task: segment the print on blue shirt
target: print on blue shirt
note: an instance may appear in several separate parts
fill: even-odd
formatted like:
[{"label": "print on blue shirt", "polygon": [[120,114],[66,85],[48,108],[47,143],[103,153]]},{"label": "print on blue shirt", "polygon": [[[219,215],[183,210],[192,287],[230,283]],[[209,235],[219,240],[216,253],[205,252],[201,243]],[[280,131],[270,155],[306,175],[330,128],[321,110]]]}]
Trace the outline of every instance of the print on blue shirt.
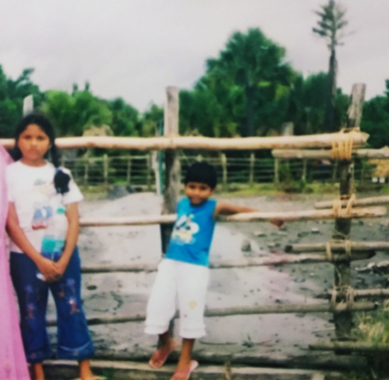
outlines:
[{"label": "print on blue shirt", "polygon": [[178,202],[177,211],[177,219],[175,223],[167,252],[165,258],[189,263],[198,265],[209,266],[209,252],[212,240],[215,223],[213,215],[216,205],[216,200],[209,199],[203,204],[199,206],[192,206],[188,198],[184,198]]}]

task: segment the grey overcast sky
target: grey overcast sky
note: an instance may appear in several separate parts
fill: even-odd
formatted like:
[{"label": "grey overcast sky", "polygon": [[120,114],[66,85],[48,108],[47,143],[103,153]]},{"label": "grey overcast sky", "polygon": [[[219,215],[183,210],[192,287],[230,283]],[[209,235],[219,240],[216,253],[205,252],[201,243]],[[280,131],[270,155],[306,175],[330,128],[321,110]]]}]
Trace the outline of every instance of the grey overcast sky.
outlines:
[{"label": "grey overcast sky", "polygon": [[[15,79],[25,67],[36,68],[32,78],[42,90],[57,89],[70,92],[74,82],[83,87],[85,80],[90,81],[92,91],[95,95],[110,99],[120,96],[143,112],[152,103],[163,104],[165,86],[171,85],[189,89],[204,72],[206,58],[216,57],[234,31],[246,32],[249,27],[258,27],[273,41],[286,48],[287,54],[286,60],[297,70],[306,75],[327,70],[329,53],[324,42],[313,35],[312,28],[316,24],[317,18],[313,11],[328,0],[51,0],[0,0],[0,62],[6,74]],[[385,79],[389,79],[389,0],[344,0],[340,3],[347,9],[348,29],[352,34],[345,39],[345,45],[338,49],[339,75],[337,84],[348,94],[353,83],[362,82],[367,84],[367,98],[383,94],[385,87]]]}]

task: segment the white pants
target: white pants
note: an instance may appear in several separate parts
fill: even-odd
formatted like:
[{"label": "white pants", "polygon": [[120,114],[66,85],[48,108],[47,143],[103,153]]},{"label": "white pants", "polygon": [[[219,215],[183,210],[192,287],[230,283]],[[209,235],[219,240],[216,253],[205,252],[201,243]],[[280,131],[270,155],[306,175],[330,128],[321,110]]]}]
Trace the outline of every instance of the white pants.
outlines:
[{"label": "white pants", "polygon": [[168,259],[163,259],[159,265],[156,279],[147,306],[147,313],[145,333],[150,334],[162,334],[168,331],[169,323],[175,314],[176,310],[176,301],[178,301],[180,316],[180,337],[190,339],[196,339],[206,335],[205,330],[204,317],[205,301],[209,275],[209,268],[204,266],[196,265]]}]

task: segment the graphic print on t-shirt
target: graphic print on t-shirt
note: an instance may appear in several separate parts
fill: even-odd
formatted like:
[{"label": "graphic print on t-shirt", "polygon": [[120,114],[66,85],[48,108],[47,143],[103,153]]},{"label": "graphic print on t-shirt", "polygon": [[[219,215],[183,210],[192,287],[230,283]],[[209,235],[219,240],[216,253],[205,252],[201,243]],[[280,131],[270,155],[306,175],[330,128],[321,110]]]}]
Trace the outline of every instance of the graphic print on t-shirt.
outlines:
[{"label": "graphic print on t-shirt", "polygon": [[199,225],[193,221],[193,214],[188,215],[183,215],[179,218],[175,224],[172,234],[172,239],[174,239],[176,243],[189,244],[193,244],[196,240],[194,236],[199,230]]},{"label": "graphic print on t-shirt", "polygon": [[35,203],[34,206],[34,212],[32,222],[32,229],[34,230],[47,228],[48,224],[48,222],[52,216],[53,215],[53,211],[51,206],[49,205],[43,205],[40,203]]},{"label": "graphic print on t-shirt", "polygon": [[33,216],[31,224],[33,230],[44,229],[48,227],[48,223],[50,219],[53,215],[53,209],[50,203],[50,194],[52,190],[50,185],[41,179],[37,179],[34,184],[31,194],[33,202],[34,208]]}]

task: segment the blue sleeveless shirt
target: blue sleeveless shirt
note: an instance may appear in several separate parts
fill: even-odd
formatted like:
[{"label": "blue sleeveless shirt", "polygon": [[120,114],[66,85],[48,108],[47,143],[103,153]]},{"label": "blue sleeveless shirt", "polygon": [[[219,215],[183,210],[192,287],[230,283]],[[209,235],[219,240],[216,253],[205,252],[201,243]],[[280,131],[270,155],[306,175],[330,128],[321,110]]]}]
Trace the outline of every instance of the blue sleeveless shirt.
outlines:
[{"label": "blue sleeveless shirt", "polygon": [[209,198],[204,204],[197,206],[192,206],[189,199],[186,197],[179,201],[177,208],[177,219],[174,225],[167,253],[164,257],[170,259],[198,265],[209,266],[209,252],[212,240],[215,225],[215,221],[213,216],[217,201]]}]

